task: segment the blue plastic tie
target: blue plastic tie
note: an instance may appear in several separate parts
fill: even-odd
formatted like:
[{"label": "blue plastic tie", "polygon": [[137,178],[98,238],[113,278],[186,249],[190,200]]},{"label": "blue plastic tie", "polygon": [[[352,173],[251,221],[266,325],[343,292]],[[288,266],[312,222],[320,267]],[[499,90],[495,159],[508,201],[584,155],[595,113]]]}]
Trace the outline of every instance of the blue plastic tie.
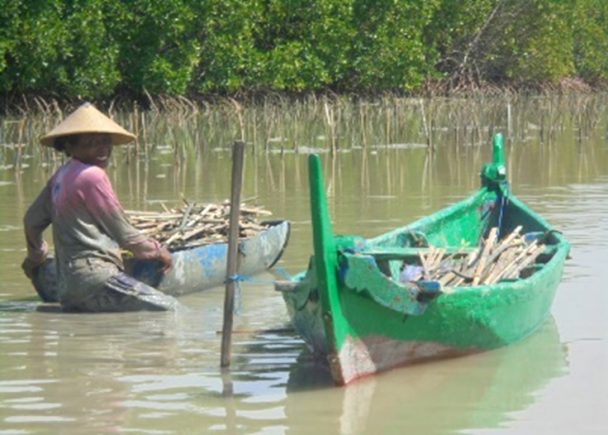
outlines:
[{"label": "blue plastic tie", "polygon": [[227,276],[226,282],[232,281],[237,282],[241,282],[246,280],[245,275],[244,275],[234,274],[236,275]]}]

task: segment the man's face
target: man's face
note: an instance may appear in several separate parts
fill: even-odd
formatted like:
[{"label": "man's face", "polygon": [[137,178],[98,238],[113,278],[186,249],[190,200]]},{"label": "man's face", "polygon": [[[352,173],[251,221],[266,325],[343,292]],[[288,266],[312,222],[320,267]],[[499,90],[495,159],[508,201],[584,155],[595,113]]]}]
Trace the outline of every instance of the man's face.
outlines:
[{"label": "man's face", "polygon": [[84,163],[98,166],[105,169],[107,167],[112,151],[112,142],[110,134],[92,133],[79,135],[77,143],[71,147],[70,152],[71,156]]}]

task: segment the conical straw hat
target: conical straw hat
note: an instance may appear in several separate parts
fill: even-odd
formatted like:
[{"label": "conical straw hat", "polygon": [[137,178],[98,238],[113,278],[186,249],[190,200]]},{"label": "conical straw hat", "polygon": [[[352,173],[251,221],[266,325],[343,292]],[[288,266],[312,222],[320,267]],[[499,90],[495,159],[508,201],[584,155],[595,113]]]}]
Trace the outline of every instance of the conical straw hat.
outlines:
[{"label": "conical straw hat", "polygon": [[112,145],[119,145],[129,143],[135,139],[135,135],[127,131],[97,109],[91,103],[84,103],[52,130],[40,139],[41,143],[46,146],[52,146],[55,140],[59,137],[78,134],[91,133],[103,133],[110,134],[112,138]]}]

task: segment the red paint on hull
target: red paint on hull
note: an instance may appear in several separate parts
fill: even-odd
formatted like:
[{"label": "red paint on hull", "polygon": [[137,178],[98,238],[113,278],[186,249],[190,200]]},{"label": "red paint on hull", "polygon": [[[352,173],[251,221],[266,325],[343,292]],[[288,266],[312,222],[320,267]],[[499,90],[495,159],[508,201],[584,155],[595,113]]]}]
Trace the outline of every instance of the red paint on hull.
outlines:
[{"label": "red paint on hull", "polygon": [[369,336],[364,339],[348,337],[338,354],[329,358],[330,367],[338,384],[345,385],[357,379],[400,366],[436,359],[449,358],[479,352],[479,349],[460,349],[433,342],[409,341],[399,341],[380,336]]}]

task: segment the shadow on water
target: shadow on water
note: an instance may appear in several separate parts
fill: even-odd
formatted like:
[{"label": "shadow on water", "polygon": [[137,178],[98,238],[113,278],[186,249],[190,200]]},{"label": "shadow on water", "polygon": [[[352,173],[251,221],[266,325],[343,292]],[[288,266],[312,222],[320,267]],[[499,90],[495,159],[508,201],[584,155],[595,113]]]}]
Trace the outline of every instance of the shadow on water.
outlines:
[{"label": "shadow on water", "polygon": [[[251,341],[238,343],[239,351],[231,374],[223,375],[223,391],[217,394],[225,399],[226,415],[231,421],[227,427],[246,427],[249,418],[286,425],[293,430],[307,428],[311,433],[316,429],[329,433],[363,433],[369,430],[391,433],[406,429],[414,429],[416,433],[450,433],[468,429],[499,427],[510,419],[510,414],[530,407],[542,389],[553,379],[567,373],[567,348],[561,344],[555,321],[551,318],[538,332],[520,343],[501,349],[472,356],[410,366],[356,382],[346,387],[334,387],[327,367],[315,361],[307,350],[301,350],[303,344],[291,334],[264,334],[253,337]],[[267,407],[270,401],[275,408],[281,408],[281,417],[269,415],[259,408],[261,402]]]},{"label": "shadow on water", "polygon": [[33,312],[39,310],[40,305],[40,300],[36,295],[31,297],[23,298],[7,300],[0,300],[0,312],[20,312],[18,313]]}]

